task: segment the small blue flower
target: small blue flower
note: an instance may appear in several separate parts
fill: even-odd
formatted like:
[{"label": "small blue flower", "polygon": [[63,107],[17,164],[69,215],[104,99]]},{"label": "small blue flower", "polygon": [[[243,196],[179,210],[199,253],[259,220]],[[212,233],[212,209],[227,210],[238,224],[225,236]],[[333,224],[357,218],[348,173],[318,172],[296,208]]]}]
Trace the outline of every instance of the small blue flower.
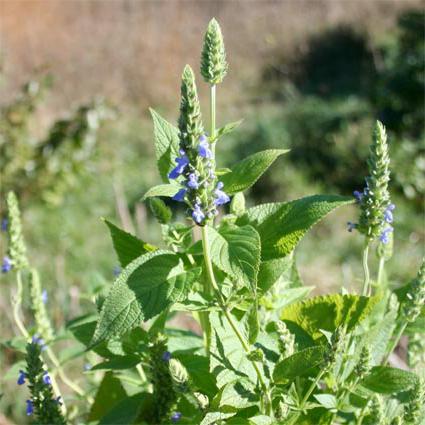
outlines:
[{"label": "small blue flower", "polygon": [[363,193],[356,190],[353,193],[353,194],[355,198],[357,203],[360,203],[361,202],[364,195]]},{"label": "small blue flower", "polygon": [[44,384],[47,385],[51,385],[51,379],[47,371],[44,371],[42,378]]},{"label": "small blue flower", "polygon": [[169,173],[168,177],[171,179],[175,179],[179,177],[184,171],[186,167],[189,163],[189,158],[185,155],[181,156],[183,157],[177,157],[175,160],[177,164],[175,168]]},{"label": "small blue flower", "polygon": [[33,411],[34,411],[33,404],[31,400],[26,400],[27,407],[26,408],[26,415],[28,416],[32,415]]},{"label": "small blue flower", "polygon": [[170,360],[172,356],[170,352],[169,351],[165,351],[162,356],[162,360],[166,362],[170,361]]},{"label": "small blue flower", "polygon": [[200,137],[199,141],[200,141],[198,149],[198,151],[201,157],[205,158],[210,159],[213,157],[212,151],[210,149],[210,145],[206,137],[204,135]]},{"label": "small blue flower", "polygon": [[11,260],[8,256],[4,256],[3,260],[2,267],[1,266],[2,273],[6,273],[10,271],[11,270],[13,266]]},{"label": "small blue flower", "polygon": [[205,219],[205,215],[203,211],[201,209],[200,205],[197,204],[192,212],[192,217],[195,222],[199,224]]},{"label": "small blue flower", "polygon": [[45,288],[42,292],[41,297],[41,301],[42,299],[43,304],[46,304],[48,300],[48,294],[46,289]]},{"label": "small blue flower", "polygon": [[358,225],[356,223],[348,222],[347,223],[347,228],[348,232],[352,232],[353,230],[357,228]]},{"label": "small blue flower", "polygon": [[390,238],[389,234],[392,232],[393,232],[393,228],[390,226],[386,228],[382,231],[382,232],[379,238],[379,239],[383,244],[387,244],[389,242]]},{"label": "small blue flower", "polygon": [[385,222],[390,223],[394,222],[393,221],[393,215],[391,211],[387,209],[388,210],[385,210],[384,214],[384,218]]},{"label": "small blue flower", "polygon": [[8,227],[8,220],[7,218],[3,218],[1,222],[1,230],[5,232],[7,231]]},{"label": "small blue flower", "polygon": [[181,419],[182,415],[180,412],[174,412],[171,416],[171,421],[174,423],[176,423]]},{"label": "small blue flower", "polygon": [[199,185],[198,181],[198,177],[196,174],[192,173],[190,175],[189,173],[188,183],[187,181],[187,186],[192,189],[198,189]]},{"label": "small blue flower", "polygon": [[19,372],[19,376],[17,382],[18,385],[23,385],[25,383],[26,373],[24,371],[20,370]]},{"label": "small blue flower", "polygon": [[32,336],[32,343],[36,343],[36,344],[40,345],[42,351],[44,351],[46,349],[46,345],[44,339],[42,338],[37,334],[36,334]]},{"label": "small blue flower", "polygon": [[216,198],[214,202],[216,206],[219,206],[227,203],[230,201],[230,197],[223,191],[220,189],[222,189],[224,185],[222,182],[218,182],[218,183],[214,192]]},{"label": "small blue flower", "polygon": [[187,191],[186,189],[181,189],[171,198],[174,200],[179,202],[183,202]]},{"label": "small blue flower", "polygon": [[119,276],[119,275],[121,272],[121,267],[119,266],[114,266],[113,271],[114,278],[115,277]]}]

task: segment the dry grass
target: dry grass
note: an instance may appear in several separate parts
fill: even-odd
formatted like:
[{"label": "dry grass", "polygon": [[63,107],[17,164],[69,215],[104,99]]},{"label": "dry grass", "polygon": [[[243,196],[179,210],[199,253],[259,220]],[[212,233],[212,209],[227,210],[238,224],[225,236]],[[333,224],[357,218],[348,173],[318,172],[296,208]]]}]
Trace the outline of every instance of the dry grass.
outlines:
[{"label": "dry grass", "polygon": [[31,74],[34,69],[45,66],[56,78],[56,92],[51,101],[51,110],[58,110],[97,94],[103,94],[119,104],[144,107],[149,104],[175,105],[180,72],[185,63],[198,64],[202,33],[209,19],[215,15],[222,25],[233,70],[223,88],[228,92],[227,100],[236,101],[255,83],[261,64],[268,60],[277,46],[288,50],[303,43],[307,36],[328,27],[343,23],[351,23],[359,29],[372,34],[392,28],[396,15],[402,10],[424,2],[416,0],[289,0],[283,1],[213,0],[0,0],[1,10],[0,30],[2,59],[6,84],[2,98],[7,99]]}]

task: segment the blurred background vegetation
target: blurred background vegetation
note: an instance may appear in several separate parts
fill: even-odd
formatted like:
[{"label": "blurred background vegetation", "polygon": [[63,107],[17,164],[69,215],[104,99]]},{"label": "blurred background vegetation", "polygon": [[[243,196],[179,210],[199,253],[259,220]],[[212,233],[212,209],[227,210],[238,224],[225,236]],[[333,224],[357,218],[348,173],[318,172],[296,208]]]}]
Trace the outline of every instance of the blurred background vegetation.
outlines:
[{"label": "blurred background vegetation", "polygon": [[[145,206],[138,201],[146,189],[158,181],[154,158],[152,128],[146,108],[151,105],[172,121],[178,114],[180,73],[186,62],[197,68],[203,32],[212,15],[222,24],[231,72],[220,87],[218,125],[244,117],[242,127],[222,141],[219,151],[221,165],[227,166],[250,153],[270,147],[290,147],[291,153],[278,161],[250,192],[248,203],[286,200],[319,192],[347,194],[363,187],[368,149],[374,120],[381,119],[388,129],[392,161],[392,195],[396,204],[395,255],[389,265],[391,284],[397,285],[412,277],[424,253],[425,134],[424,129],[424,2],[415,0],[383,1],[201,1],[15,1],[1,2],[0,28],[1,46],[0,150],[1,194],[0,212],[4,215],[4,194],[12,189],[19,193],[24,219],[24,227],[33,264],[40,268],[44,288],[49,292],[48,310],[59,327],[76,315],[94,309],[88,295],[96,288],[111,283],[116,262],[107,230],[99,217],[105,216],[148,241],[158,242],[159,230]],[[318,292],[356,287],[361,279],[360,262],[361,237],[346,232],[346,222],[356,217],[355,208],[341,210],[316,228],[297,249],[301,276],[308,285],[315,285]],[[3,274],[0,287],[0,333],[6,338],[14,333],[7,316],[12,279]],[[0,402],[0,410],[13,417],[15,408],[9,393]],[[4,349],[0,361],[6,364],[13,362],[12,351]],[[208,112],[205,87],[199,87],[206,117]],[[2,235],[0,253],[4,254],[6,240]]]}]

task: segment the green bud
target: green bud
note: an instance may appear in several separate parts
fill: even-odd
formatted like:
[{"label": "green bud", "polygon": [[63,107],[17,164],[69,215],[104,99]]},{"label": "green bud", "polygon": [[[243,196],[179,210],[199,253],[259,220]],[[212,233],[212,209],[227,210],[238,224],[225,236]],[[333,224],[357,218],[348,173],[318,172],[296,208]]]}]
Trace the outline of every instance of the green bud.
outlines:
[{"label": "green bud", "polygon": [[358,362],[355,367],[355,374],[356,378],[362,379],[369,371],[371,367],[371,355],[370,351],[368,347],[364,346],[361,351],[360,354]]},{"label": "green bud", "polygon": [[188,391],[188,386],[189,378],[188,373],[186,369],[180,361],[172,358],[169,362],[169,369],[170,373],[174,386],[174,388],[177,392],[184,393]]},{"label": "green bud", "polygon": [[425,401],[425,382],[423,378],[420,378],[411,391],[409,402],[406,405],[404,409],[404,414],[403,419],[409,424],[419,424],[419,420],[423,417],[422,413],[423,413]]},{"label": "green bud", "polygon": [[54,336],[50,321],[48,317],[45,305],[42,299],[42,291],[38,274],[36,270],[32,268],[30,276],[30,283],[31,307],[34,313],[35,320],[36,324],[37,332],[47,343],[52,340]]},{"label": "green bud", "polygon": [[223,38],[220,26],[214,17],[209,23],[204,38],[204,42],[201,55],[201,74],[206,82],[212,84],[216,84],[221,83],[226,75],[228,67],[226,60],[226,56]]},{"label": "green bud", "polygon": [[203,410],[207,409],[209,405],[209,400],[208,396],[203,394],[199,392],[194,392],[194,394],[193,394],[195,398],[196,399],[200,409]]},{"label": "green bud", "polygon": [[369,414],[365,417],[364,422],[365,425],[379,425],[383,424],[385,419],[384,410],[384,406],[383,401],[381,396],[374,394],[369,405]]},{"label": "green bud", "polygon": [[262,350],[257,348],[258,349],[253,350],[250,352],[249,352],[247,356],[248,360],[253,361],[257,361],[262,362],[264,359],[264,354]]},{"label": "green bud", "polygon": [[361,212],[359,222],[358,230],[368,238],[373,239],[379,237],[386,226],[384,215],[385,209],[390,205],[390,198],[388,190],[388,183],[390,179],[390,174],[389,167],[390,161],[388,149],[387,138],[385,128],[381,122],[377,121],[372,144],[370,148],[370,154],[368,160],[369,175],[366,179],[367,186],[361,202]]},{"label": "green bud", "polygon": [[278,321],[276,324],[276,328],[279,338],[279,350],[282,356],[286,358],[294,354],[295,350],[295,335],[291,334],[286,325],[283,321]]},{"label": "green bud", "polygon": [[415,333],[409,336],[408,349],[408,361],[409,367],[418,371],[425,368],[425,339],[421,333]]},{"label": "green bud", "polygon": [[409,322],[413,322],[416,320],[425,304],[425,257],[422,262],[421,266],[415,279],[412,280],[409,285],[409,289],[407,293],[406,298],[402,306],[403,317]]},{"label": "green bud", "polygon": [[230,212],[235,215],[239,217],[243,215],[245,212],[245,198],[242,192],[237,192],[234,196],[231,202],[230,207]]},{"label": "green bud", "polygon": [[9,232],[10,244],[8,253],[13,265],[16,270],[21,270],[29,267],[29,263],[27,257],[27,251],[23,236],[21,220],[21,216],[18,203],[16,196],[13,192],[9,192],[7,198],[7,204],[9,220]]},{"label": "green bud", "polygon": [[195,81],[195,77],[192,68],[188,65],[186,65],[182,74],[181,91],[180,116],[178,122],[180,142],[180,147],[187,151],[196,147],[198,143],[200,136],[204,134],[204,129],[203,127],[199,101]]},{"label": "green bud", "polygon": [[149,199],[149,206],[153,214],[160,224],[165,224],[169,223],[172,217],[172,212],[170,208],[159,198],[155,197],[153,197]]}]

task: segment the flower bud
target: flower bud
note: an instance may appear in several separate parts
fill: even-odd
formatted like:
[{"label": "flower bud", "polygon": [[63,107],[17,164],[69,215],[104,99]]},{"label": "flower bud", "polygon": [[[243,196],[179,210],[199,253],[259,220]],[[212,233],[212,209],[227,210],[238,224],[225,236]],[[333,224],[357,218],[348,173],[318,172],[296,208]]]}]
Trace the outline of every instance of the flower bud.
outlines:
[{"label": "flower bud", "polygon": [[417,275],[415,279],[410,282],[408,291],[406,295],[406,299],[402,305],[402,311],[405,319],[409,322],[413,322],[416,320],[425,304],[425,259],[423,259],[421,266]]},{"label": "flower bud", "polygon": [[155,197],[153,197],[149,199],[149,206],[153,214],[160,224],[165,224],[169,223],[172,217],[172,212],[170,208],[159,198]]},{"label": "flower bud", "polygon": [[413,388],[410,393],[410,398],[404,409],[404,413],[403,418],[406,423],[412,424],[416,424],[424,416],[421,416],[424,407],[425,401],[425,382],[423,378],[420,378]]},{"label": "flower bud", "polygon": [[200,409],[203,410],[207,409],[209,405],[209,400],[208,396],[199,392],[194,392],[194,394],[193,394],[195,398],[196,399]]},{"label": "flower bud", "polygon": [[277,331],[279,338],[279,348],[281,355],[285,358],[291,356],[295,351],[295,336],[290,333],[286,325],[283,321],[278,321],[276,324]]},{"label": "flower bud", "polygon": [[258,348],[257,349],[250,351],[247,356],[248,360],[252,361],[256,362],[254,361],[262,362],[264,359],[264,354],[262,350]]},{"label": "flower bud", "polygon": [[223,38],[220,26],[214,17],[209,23],[204,38],[204,42],[201,55],[201,74],[206,82],[214,85],[222,82],[227,72],[228,66],[226,60],[226,56]]},{"label": "flower bud", "polygon": [[169,368],[175,391],[177,392],[184,393],[188,391],[188,386],[189,378],[187,370],[179,360],[172,358],[169,361]]}]

